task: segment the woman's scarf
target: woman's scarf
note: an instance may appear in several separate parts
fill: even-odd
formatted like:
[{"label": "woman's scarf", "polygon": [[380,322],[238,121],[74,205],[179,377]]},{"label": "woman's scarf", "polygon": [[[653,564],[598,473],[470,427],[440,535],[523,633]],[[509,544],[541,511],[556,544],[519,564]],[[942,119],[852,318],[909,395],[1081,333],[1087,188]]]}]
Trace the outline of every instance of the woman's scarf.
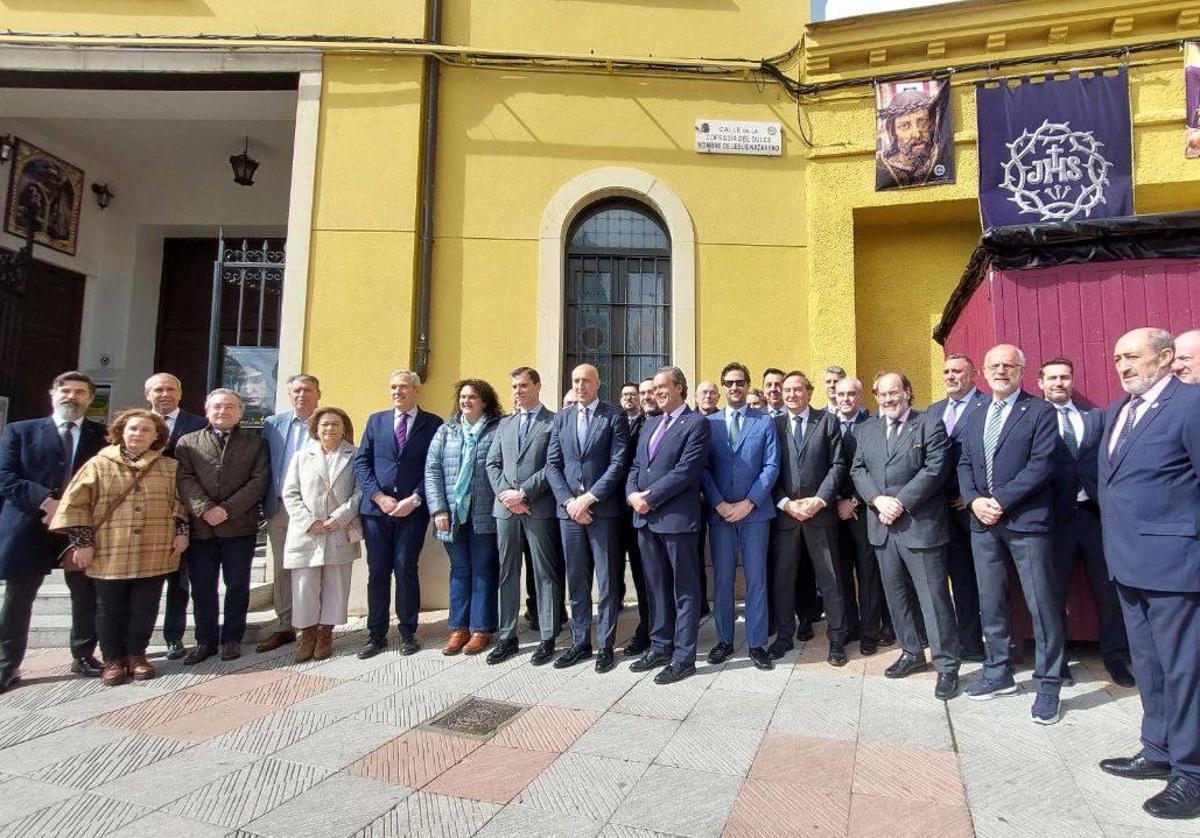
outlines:
[{"label": "woman's scarf", "polygon": [[464,439],[461,451],[459,472],[453,488],[453,506],[458,525],[464,525],[468,520],[471,496],[470,491],[472,483],[475,460],[475,451],[486,422],[486,417],[482,416],[472,425],[464,415],[460,421]]}]

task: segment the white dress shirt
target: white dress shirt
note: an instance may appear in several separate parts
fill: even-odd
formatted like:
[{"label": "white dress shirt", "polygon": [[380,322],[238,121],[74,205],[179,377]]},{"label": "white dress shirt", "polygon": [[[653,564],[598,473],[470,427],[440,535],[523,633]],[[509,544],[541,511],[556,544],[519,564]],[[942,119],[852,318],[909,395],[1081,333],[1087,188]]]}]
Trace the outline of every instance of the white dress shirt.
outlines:
[{"label": "white dress shirt", "polygon": [[[1064,421],[1070,421],[1075,434],[1077,445],[1082,447],[1084,441],[1085,425],[1083,416],[1071,400],[1064,405],[1054,405],[1057,416],[1057,426],[1060,437],[1064,437]],[[1087,501],[1090,497],[1081,486],[1076,499],[1079,502]]]},{"label": "white dress shirt", "polygon": [[[1134,420],[1134,427],[1143,419],[1148,411],[1157,405],[1157,401],[1169,382],[1174,379],[1174,375],[1168,374],[1158,381],[1141,396],[1143,401],[1137,408]],[[1117,440],[1128,418],[1129,405],[1128,401],[1119,412],[1116,420],[1111,431],[1108,447],[1110,458],[1115,449]]]}]

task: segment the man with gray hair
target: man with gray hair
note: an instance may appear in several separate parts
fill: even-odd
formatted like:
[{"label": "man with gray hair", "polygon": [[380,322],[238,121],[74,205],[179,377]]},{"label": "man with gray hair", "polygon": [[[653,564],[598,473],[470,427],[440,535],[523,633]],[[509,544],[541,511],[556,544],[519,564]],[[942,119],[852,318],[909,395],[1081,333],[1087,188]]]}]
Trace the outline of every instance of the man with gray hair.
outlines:
[{"label": "man with gray hair", "polygon": [[[250,577],[262,501],[270,483],[270,463],[267,447],[259,435],[240,426],[243,410],[242,398],[232,390],[219,388],[209,392],[205,405],[207,428],[182,436],[176,448],[179,493],[190,515],[189,573],[194,609],[196,645],[184,659],[185,666],[199,664],[220,651],[222,661],[240,658],[249,604]],[[223,625],[218,601],[218,577],[225,582]]]},{"label": "man with gray hair", "polygon": [[1171,369],[1174,375],[1182,382],[1188,384],[1200,384],[1200,329],[1193,329],[1177,335],[1174,342],[1174,358]]}]

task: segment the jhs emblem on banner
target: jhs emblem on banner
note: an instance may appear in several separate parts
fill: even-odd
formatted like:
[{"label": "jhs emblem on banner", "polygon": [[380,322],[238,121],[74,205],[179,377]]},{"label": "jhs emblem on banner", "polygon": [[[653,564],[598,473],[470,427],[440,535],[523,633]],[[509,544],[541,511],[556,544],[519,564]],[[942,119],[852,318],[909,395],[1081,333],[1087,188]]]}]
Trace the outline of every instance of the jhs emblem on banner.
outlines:
[{"label": "jhs emblem on banner", "polygon": [[980,209],[985,227],[1132,215],[1132,149],[1127,70],[1121,70],[1030,81],[981,82],[977,87],[980,166]]}]

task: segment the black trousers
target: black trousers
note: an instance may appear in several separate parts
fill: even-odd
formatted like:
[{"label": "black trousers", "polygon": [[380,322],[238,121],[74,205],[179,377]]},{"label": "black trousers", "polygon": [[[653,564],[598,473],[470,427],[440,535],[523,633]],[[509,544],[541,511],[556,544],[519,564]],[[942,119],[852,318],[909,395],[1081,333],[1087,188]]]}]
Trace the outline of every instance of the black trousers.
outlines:
[{"label": "black trousers", "polygon": [[[537,585],[534,575],[532,554],[527,538],[523,531],[522,536],[522,547],[526,596],[526,612],[531,621],[537,624],[539,615]],[[555,547],[554,559],[557,574],[557,578],[565,580],[565,557],[563,553],[561,537],[557,530],[559,525],[558,518],[550,521],[555,530],[553,539]],[[566,605],[565,581],[560,590],[556,624],[553,628],[555,636],[568,620]]]},{"label": "black trousers", "polygon": [[[947,548],[947,565],[951,586],[960,646],[962,654],[976,656],[984,653],[979,591],[972,551],[970,521],[972,514],[969,509],[960,510],[950,509],[949,513],[950,523],[950,541]],[[1119,605],[1116,618],[1120,622]]]},{"label": "black trousers", "polygon": [[152,636],[166,575],[128,579],[95,579],[97,604],[96,619],[101,651],[105,663],[144,655]]},{"label": "black trousers", "polygon": [[[648,644],[651,623],[650,610],[650,595],[647,587],[640,549],[637,536],[637,531],[632,522],[632,513],[622,518],[621,543],[623,554],[627,557],[636,592],[639,621],[632,639]],[[624,577],[622,572],[622,583]]]},{"label": "black trousers", "polygon": [[1128,654],[1128,644],[1122,610],[1115,583],[1110,579],[1103,549],[1101,518],[1095,502],[1088,501],[1074,505],[1072,512],[1057,519],[1054,536],[1055,562],[1064,620],[1070,580],[1077,554],[1082,557],[1097,609],[1099,621],[1099,648],[1104,661],[1122,660]]},{"label": "black trousers", "polygon": [[190,597],[190,586],[187,567],[187,555],[185,551],[178,570],[166,575],[166,599],[163,623],[163,635],[165,641],[182,643],[186,627],[187,608]]},{"label": "black trousers", "polygon": [[868,540],[866,518],[861,513],[859,518],[839,521],[838,527],[839,545],[839,573],[842,589],[848,635],[871,641],[877,641],[884,626],[891,628],[891,618],[885,603],[882,582],[876,555]]},{"label": "black trousers", "polygon": [[[26,654],[33,607],[39,590],[46,577],[39,573],[6,580],[3,606],[0,610],[0,672],[15,670],[19,667]],[[64,574],[66,584],[70,592],[72,615],[70,643],[73,658],[93,655],[97,646],[96,627],[96,595],[94,581],[83,572],[73,571]]]},{"label": "black trousers", "polygon": [[[255,545],[255,535],[215,538],[192,541],[189,550],[189,569],[195,616],[195,636],[197,643],[211,647],[230,642],[241,643],[245,632],[249,602],[250,577]],[[223,625],[218,601],[219,579],[223,579],[225,585]]]},{"label": "black trousers", "polygon": [[701,618],[710,612],[706,562],[706,556],[710,555],[708,535],[708,520],[711,509],[707,503],[702,502],[698,545],[699,567],[700,614]]},{"label": "black trousers", "polygon": [[772,545],[775,552],[772,572],[774,576],[773,585],[775,629],[778,638],[791,639],[796,630],[796,619],[804,619],[801,601],[797,598],[798,582],[804,570],[820,584],[824,597],[824,605],[827,616],[827,632],[830,642],[844,643],[846,638],[846,621],[842,597],[842,585],[838,577],[839,556],[837,527],[803,525],[786,529],[776,527]]}]

